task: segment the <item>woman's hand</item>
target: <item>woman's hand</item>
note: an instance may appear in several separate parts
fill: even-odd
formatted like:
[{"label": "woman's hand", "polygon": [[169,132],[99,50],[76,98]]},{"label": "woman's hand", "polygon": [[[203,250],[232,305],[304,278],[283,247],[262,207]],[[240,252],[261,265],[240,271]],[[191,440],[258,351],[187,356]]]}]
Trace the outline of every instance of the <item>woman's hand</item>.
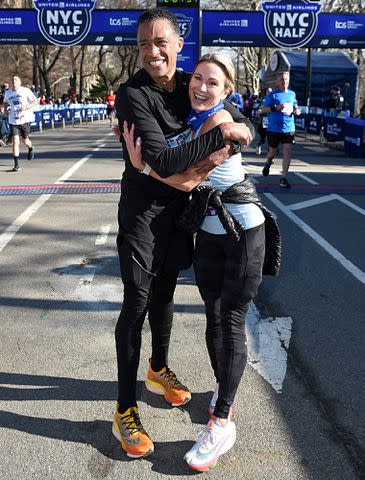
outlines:
[{"label": "woman's hand", "polygon": [[141,171],[145,168],[145,163],[142,159],[141,148],[141,140],[139,136],[134,144],[134,133],[135,127],[132,123],[130,130],[126,121],[124,121],[123,128],[123,135],[132,165],[137,169]]}]

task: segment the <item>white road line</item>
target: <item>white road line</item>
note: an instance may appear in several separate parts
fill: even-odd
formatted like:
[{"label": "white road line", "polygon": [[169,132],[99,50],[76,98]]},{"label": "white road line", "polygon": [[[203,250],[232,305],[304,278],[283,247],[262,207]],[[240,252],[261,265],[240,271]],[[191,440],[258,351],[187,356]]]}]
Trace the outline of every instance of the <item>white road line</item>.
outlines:
[{"label": "white road line", "polygon": [[6,245],[10,242],[17,232],[31,217],[53,194],[43,194],[19,216],[0,236],[0,253],[4,249]]},{"label": "white road line", "polygon": [[106,243],[108,235],[112,226],[113,225],[109,224],[107,225],[102,225],[100,232],[98,236],[95,241],[95,245],[102,245]]},{"label": "white road line", "polygon": [[309,200],[301,202],[299,202],[295,204],[288,205],[288,208],[293,211],[298,210],[317,205],[322,203],[326,203],[330,201],[333,201],[334,199],[333,195],[329,194],[331,195],[327,195]]},{"label": "white road line", "polygon": [[309,183],[313,185],[319,185],[319,183],[313,180],[309,177],[299,172],[295,172],[295,170],[293,173]]},{"label": "white road line", "polygon": [[269,193],[263,193],[268,198],[289,218],[306,233],[315,241],[330,255],[336,260],[348,271],[357,279],[363,284],[365,284],[365,273],[345,257],[336,249],[328,242],[308,225],[292,212],[289,207],[286,206],[281,202],[275,198],[275,196]]},{"label": "white road line", "polygon": [[[49,200],[53,194],[43,194],[35,201],[10,225],[5,230],[0,236],[0,253],[12,239],[18,231],[32,216],[35,213]],[[87,155],[77,162],[64,174],[54,183],[56,184],[62,184],[66,180],[84,163],[92,157],[92,153]],[[93,152],[100,150],[100,146],[93,149]]]},{"label": "white road line", "polygon": [[337,194],[332,194],[331,196],[341,202],[348,206],[359,213],[363,215],[365,215],[365,210],[349,201],[341,196]]},{"label": "white road line", "polygon": [[[68,171],[57,180],[56,180],[55,184],[62,184],[66,180],[74,173],[78,170],[77,169],[81,166],[88,160],[92,157],[92,154],[88,154],[80,160],[73,165]],[[98,146],[97,148],[92,151],[96,151],[100,148]]]},{"label": "white road line", "polygon": [[248,363],[274,388],[277,393],[281,392],[286,373],[287,365],[287,351],[291,337],[292,317],[261,318],[256,306],[251,301],[246,321],[246,331],[248,354]]}]

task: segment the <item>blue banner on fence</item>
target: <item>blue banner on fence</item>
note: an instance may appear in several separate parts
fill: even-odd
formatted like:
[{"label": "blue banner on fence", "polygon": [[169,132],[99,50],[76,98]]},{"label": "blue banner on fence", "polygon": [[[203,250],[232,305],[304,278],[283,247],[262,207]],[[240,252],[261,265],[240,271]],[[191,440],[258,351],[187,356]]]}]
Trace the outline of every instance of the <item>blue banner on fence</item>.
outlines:
[{"label": "blue banner on fence", "polygon": [[69,105],[39,105],[35,111],[35,119],[31,126],[37,128],[51,126],[65,122],[69,122],[95,119],[107,114],[106,113],[106,106],[103,104],[73,104]]},{"label": "blue banner on fence", "polygon": [[353,118],[346,119],[344,130],[344,137],[345,143],[344,145],[345,153],[351,157],[365,157],[365,120]]},{"label": "blue banner on fence", "polygon": [[344,141],[344,129],[346,120],[347,119],[343,118],[325,116],[323,117],[324,137],[329,141]]}]

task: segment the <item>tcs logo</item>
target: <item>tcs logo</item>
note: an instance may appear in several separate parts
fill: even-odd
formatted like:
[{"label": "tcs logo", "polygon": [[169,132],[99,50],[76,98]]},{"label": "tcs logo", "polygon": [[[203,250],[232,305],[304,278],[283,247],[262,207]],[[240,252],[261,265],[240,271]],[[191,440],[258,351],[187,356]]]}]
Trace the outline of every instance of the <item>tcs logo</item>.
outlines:
[{"label": "tcs logo", "polygon": [[335,24],[335,28],[338,29],[347,29],[347,22],[336,21]]}]

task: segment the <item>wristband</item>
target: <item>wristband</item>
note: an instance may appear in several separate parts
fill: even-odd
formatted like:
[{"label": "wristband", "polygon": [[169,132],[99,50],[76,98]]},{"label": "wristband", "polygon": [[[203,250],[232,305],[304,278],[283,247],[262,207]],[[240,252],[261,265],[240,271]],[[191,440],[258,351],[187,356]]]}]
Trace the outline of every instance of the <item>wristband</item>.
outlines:
[{"label": "wristband", "polygon": [[149,175],[152,168],[151,167],[151,166],[146,163],[144,169],[141,171],[139,172],[146,175]]},{"label": "wristband", "polygon": [[273,112],[277,112],[276,105],[272,106],[271,107],[271,111]]}]

